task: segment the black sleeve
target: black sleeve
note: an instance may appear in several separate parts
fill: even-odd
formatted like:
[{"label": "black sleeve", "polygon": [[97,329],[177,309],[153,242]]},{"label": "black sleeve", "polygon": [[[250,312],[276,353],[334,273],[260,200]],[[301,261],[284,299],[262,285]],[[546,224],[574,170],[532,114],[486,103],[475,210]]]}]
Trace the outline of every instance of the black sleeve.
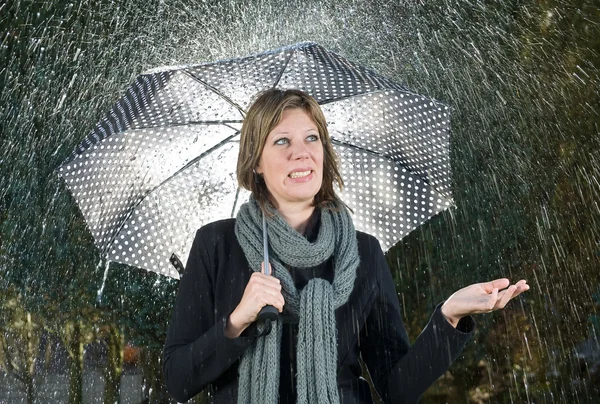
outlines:
[{"label": "black sleeve", "polygon": [[376,389],[386,403],[415,403],[430,386],[445,372],[460,353],[472,335],[475,327],[475,321],[469,316],[460,320],[456,329],[446,320],[441,312],[442,302],[437,306],[429,322],[411,347],[403,322],[394,281],[378,242],[373,238],[372,249],[377,255],[376,271],[378,290],[377,297],[367,318],[365,326],[361,332],[361,353]]},{"label": "black sleeve", "polygon": [[253,341],[253,337],[241,337],[230,339],[224,335],[227,317],[215,318],[214,284],[217,270],[203,240],[201,228],[196,234],[179,288],[163,352],[163,368],[167,389],[178,402],[185,402],[203,390],[207,385],[215,380],[233,364]]}]

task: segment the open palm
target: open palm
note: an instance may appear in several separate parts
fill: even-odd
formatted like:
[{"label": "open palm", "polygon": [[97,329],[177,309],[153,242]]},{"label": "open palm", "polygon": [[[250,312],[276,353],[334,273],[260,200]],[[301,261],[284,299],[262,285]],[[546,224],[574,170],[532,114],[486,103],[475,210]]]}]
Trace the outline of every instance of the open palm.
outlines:
[{"label": "open palm", "polygon": [[472,314],[487,313],[496,310],[503,309],[510,300],[525,291],[529,290],[529,286],[525,280],[521,280],[514,285],[510,285],[510,281],[505,278],[500,278],[492,281],[474,284],[468,286],[459,290],[453,294],[447,299],[442,308],[442,312],[447,319],[455,326],[461,318]]}]

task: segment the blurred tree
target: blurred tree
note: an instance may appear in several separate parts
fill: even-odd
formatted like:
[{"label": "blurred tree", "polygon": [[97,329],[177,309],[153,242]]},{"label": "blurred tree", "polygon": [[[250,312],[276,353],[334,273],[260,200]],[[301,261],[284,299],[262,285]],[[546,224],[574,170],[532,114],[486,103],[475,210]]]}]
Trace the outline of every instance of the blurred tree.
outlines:
[{"label": "blurred tree", "polygon": [[140,358],[138,364],[142,372],[143,382],[143,395],[152,403],[161,403],[169,401],[169,396],[165,389],[162,372],[162,349],[166,335],[166,331],[178,285],[178,281],[152,272],[117,263],[112,263],[108,272],[102,302],[102,308],[124,331],[125,339],[132,345],[140,348]]},{"label": "blurred tree", "polygon": [[106,358],[107,362],[103,369],[105,385],[103,399],[106,404],[114,403],[119,401],[119,395],[121,382],[121,378],[123,370],[123,358],[125,346],[124,333],[118,325],[114,324],[106,324],[101,328],[100,335],[100,339],[106,344],[107,350]]},{"label": "blurred tree", "polygon": [[28,404],[33,404],[35,400],[35,372],[40,338],[43,328],[42,320],[24,309],[20,296],[11,286],[0,292],[0,367],[15,380],[19,382],[24,390]]}]

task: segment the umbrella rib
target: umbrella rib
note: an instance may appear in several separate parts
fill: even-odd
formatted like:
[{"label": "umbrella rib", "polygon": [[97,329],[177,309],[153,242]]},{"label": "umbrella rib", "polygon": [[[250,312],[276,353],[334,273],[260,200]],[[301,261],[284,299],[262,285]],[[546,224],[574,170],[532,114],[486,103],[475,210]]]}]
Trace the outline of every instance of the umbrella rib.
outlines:
[{"label": "umbrella rib", "polygon": [[186,124],[181,124],[176,126],[183,126],[191,124],[196,125],[221,125],[219,124],[225,125],[235,123],[241,123],[244,121],[242,120],[217,120],[213,121],[191,121]]},{"label": "umbrella rib", "polygon": [[230,217],[233,217],[238,200],[239,195],[240,191],[240,187],[238,185],[236,192],[235,199],[233,205],[233,206]]},{"label": "umbrella rib", "polygon": [[[378,157],[390,160],[396,162],[396,161],[392,156],[382,153],[377,152],[352,144],[334,139],[331,137],[330,139],[332,143],[341,146],[347,147],[351,149],[357,150],[361,152],[377,156]],[[442,196],[448,199],[452,199],[445,193],[440,191],[435,187],[427,180],[421,177],[424,182]]]},{"label": "umbrella rib", "polygon": [[373,155],[387,159],[395,161],[392,157],[386,154],[373,151],[373,150],[368,149],[349,143],[342,141],[340,141],[331,137],[330,139],[333,144],[337,144],[338,145],[343,146],[356,150]]},{"label": "umbrella rib", "polygon": [[294,50],[294,52],[290,52],[290,53],[285,62],[285,64],[281,70],[280,70],[278,75],[272,87],[273,88],[275,88],[278,84],[289,63],[293,54],[295,53],[296,50]]},{"label": "umbrella rib", "polygon": [[401,90],[393,88],[380,88],[376,89],[347,95],[321,101],[319,101],[319,105],[325,105],[336,102],[367,95],[372,94],[378,94],[388,92],[396,92],[408,94],[422,98],[426,98],[431,101],[437,104],[440,104],[448,108],[448,106],[441,101],[432,98],[426,97],[420,94],[412,92],[408,90],[402,89]]},{"label": "umbrella rib", "polygon": [[205,151],[189,162],[155,187],[147,192],[147,193],[134,204],[131,205],[128,215],[124,219],[119,227],[112,237],[106,248],[110,248],[110,247],[125,224],[129,219],[133,213],[136,207],[140,205],[146,198],[150,194],[163,185],[171,179],[195,163],[208,154],[221,147],[231,140],[231,139],[239,134],[237,130],[234,134],[229,136],[220,142],[209,149]]},{"label": "umbrella rib", "polygon": [[147,193],[146,196],[151,193],[158,188],[159,188],[171,179],[177,175],[181,172],[185,170],[198,161],[208,154],[221,147],[230,141],[234,137],[236,136],[241,132],[237,131],[234,134],[229,136],[220,142],[209,149],[203,152],[199,155],[190,161],[184,166],[174,173],[171,176],[164,180],[158,185]]},{"label": "umbrella rib", "polygon": [[141,126],[127,129],[132,131],[137,130],[150,129],[159,130],[162,128],[170,128],[186,126],[191,125],[223,125],[233,128],[229,124],[243,123],[243,120],[215,120],[213,121],[191,121],[184,123],[180,123],[170,124],[163,126]]},{"label": "umbrella rib", "polygon": [[370,94],[376,94],[381,93],[385,91],[390,91],[386,89],[386,90],[377,89],[372,91],[367,91],[360,93],[355,93],[343,96],[340,96],[336,98],[327,99],[322,101],[319,101],[319,105],[326,105],[331,103],[335,103],[340,101],[344,101],[344,100],[358,97],[363,96]]},{"label": "umbrella rib", "polygon": [[[115,230],[111,236],[110,241],[105,245],[103,253],[104,255],[108,254],[108,252],[112,246],[115,240],[120,233],[122,229],[125,224],[129,219],[133,213],[133,209],[138,205],[139,205],[144,198],[141,198],[137,203],[133,204],[130,205],[129,212],[127,216],[122,222],[120,226]],[[134,191],[131,187],[128,194],[133,195]]]},{"label": "umbrella rib", "polygon": [[196,80],[207,88],[212,91],[238,110],[244,118],[245,112],[243,108],[236,103],[230,98],[224,94],[215,87],[209,84],[203,80],[197,77],[192,73],[186,69],[183,72],[194,80]]}]

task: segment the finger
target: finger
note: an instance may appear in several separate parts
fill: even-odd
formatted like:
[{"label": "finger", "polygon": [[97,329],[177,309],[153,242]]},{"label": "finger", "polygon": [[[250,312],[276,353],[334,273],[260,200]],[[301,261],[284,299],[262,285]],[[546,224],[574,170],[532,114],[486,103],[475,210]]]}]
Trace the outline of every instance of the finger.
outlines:
[{"label": "finger", "polygon": [[273,306],[277,308],[280,313],[283,312],[284,304],[285,306],[285,301],[283,297],[284,296],[280,296],[280,297],[281,298],[277,299],[277,305]]},{"label": "finger", "polygon": [[262,277],[257,276],[252,279],[248,286],[253,293],[257,296],[261,294],[264,291],[268,291],[270,295],[277,294],[281,294],[282,286],[280,283],[279,279],[265,275],[260,276]]},{"label": "finger", "polygon": [[280,312],[282,312],[284,307],[285,301],[281,293],[278,293],[272,294],[269,293],[264,296],[265,298],[265,305],[270,305],[274,307]]},{"label": "finger", "polygon": [[493,288],[489,299],[487,305],[487,311],[488,313],[493,311],[496,303],[498,299],[498,292],[499,294],[498,288]]},{"label": "finger", "polygon": [[284,300],[281,292],[274,288],[262,284],[256,283],[251,288],[245,296],[245,300],[250,306],[254,306],[256,311],[260,311],[264,306],[269,305],[273,306],[280,310],[283,308]]},{"label": "finger", "polygon": [[514,296],[513,297],[515,290],[516,292],[517,286],[512,284],[509,288],[501,293],[500,298],[496,305],[496,309],[503,309],[506,305]]},{"label": "finger", "polygon": [[251,276],[248,286],[252,288],[252,290],[259,291],[266,289],[272,290],[277,293],[280,293],[282,289],[281,280],[273,276],[267,275],[262,273],[255,272]]},{"label": "finger", "polygon": [[280,279],[270,275],[265,275],[264,273],[260,272],[254,272],[251,276],[250,280],[256,282],[264,283],[269,284],[280,284]]},{"label": "finger", "polygon": [[[261,262],[261,273],[262,273],[266,275],[264,263],[264,262],[265,261]],[[273,274],[273,268],[271,264],[269,262],[269,276],[272,276]]]},{"label": "finger", "polygon": [[527,284],[520,284],[522,285],[517,285],[517,289],[513,295],[513,298],[530,289],[529,285]]},{"label": "finger", "polygon": [[523,279],[519,280],[515,285],[516,286],[519,288],[524,288],[522,287],[528,286],[527,281]]},{"label": "finger", "polygon": [[503,289],[509,286],[510,282],[507,278],[499,278],[501,279],[496,279],[488,282],[484,282],[480,284],[486,292],[487,293],[492,293],[495,288],[499,289]]}]

